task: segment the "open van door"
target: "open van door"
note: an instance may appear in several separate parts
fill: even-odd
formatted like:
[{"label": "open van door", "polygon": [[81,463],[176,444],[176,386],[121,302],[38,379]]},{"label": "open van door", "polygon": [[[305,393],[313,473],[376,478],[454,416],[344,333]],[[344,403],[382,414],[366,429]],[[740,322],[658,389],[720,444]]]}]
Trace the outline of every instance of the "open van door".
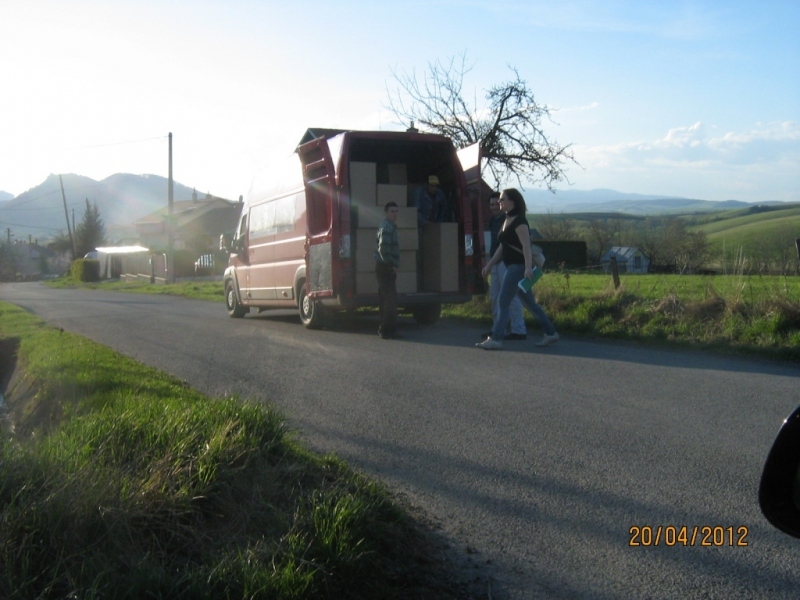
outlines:
[{"label": "open van door", "polygon": [[[486,235],[484,231],[483,218],[485,206],[482,196],[482,190],[485,185],[481,177],[481,152],[480,143],[476,143],[457,151],[457,156],[462,167],[466,182],[473,227],[472,244],[472,254],[476,270],[480,271],[484,255],[488,246]],[[478,276],[472,283],[472,292],[477,294],[486,292],[485,280]]]},{"label": "open van door", "polygon": [[306,199],[306,217],[307,231],[305,252],[306,280],[299,297],[301,318],[307,327],[317,327],[321,325],[322,309],[318,299],[333,296],[333,240],[338,239],[333,220],[335,197],[335,171],[326,139],[318,138],[297,147],[297,151],[302,165]]}]

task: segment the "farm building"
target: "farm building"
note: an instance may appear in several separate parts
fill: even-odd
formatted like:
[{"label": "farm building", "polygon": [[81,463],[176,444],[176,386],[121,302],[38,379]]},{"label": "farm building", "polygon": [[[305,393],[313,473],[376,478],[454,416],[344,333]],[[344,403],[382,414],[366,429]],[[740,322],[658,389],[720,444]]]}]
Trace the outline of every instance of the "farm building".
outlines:
[{"label": "farm building", "polygon": [[614,246],[601,257],[601,263],[605,271],[609,273],[611,266],[611,258],[615,256],[619,272],[644,274],[648,272],[649,264],[649,259],[638,247],[626,247]]}]

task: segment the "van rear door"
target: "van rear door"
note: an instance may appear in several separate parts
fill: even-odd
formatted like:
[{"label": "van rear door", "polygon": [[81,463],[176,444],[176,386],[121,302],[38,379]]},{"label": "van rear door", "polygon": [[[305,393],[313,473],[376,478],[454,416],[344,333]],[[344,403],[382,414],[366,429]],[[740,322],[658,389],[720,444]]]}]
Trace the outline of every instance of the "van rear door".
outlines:
[{"label": "van rear door", "polygon": [[306,215],[307,233],[305,254],[306,268],[306,282],[309,292],[309,297],[313,299],[333,296],[334,285],[332,264],[334,253],[333,243],[338,237],[337,224],[333,218],[336,192],[334,167],[326,139],[318,138],[297,147],[303,170],[303,178],[306,194]]}]

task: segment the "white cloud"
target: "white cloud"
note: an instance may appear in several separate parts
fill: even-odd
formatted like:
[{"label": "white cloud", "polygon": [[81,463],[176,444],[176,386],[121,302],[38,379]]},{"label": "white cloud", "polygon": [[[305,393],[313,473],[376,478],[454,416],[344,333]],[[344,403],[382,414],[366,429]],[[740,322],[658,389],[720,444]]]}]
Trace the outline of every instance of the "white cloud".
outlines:
[{"label": "white cloud", "polygon": [[[800,201],[800,123],[793,121],[760,123],[748,130],[718,133],[715,127],[698,122],[691,125],[670,129],[662,138],[651,141],[636,141],[607,146],[574,146],[576,158],[584,168],[583,172],[572,175],[574,182],[582,187],[603,187],[713,199],[735,198],[752,201],[777,199],[791,201]],[[775,192],[779,189],[790,191]]]}]

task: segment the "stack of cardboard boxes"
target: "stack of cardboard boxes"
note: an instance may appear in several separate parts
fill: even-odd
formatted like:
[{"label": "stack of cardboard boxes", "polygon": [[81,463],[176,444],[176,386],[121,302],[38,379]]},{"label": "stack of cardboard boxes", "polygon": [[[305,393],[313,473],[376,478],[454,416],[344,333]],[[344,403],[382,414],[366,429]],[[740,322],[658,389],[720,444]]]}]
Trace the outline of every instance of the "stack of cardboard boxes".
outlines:
[{"label": "stack of cardboard boxes", "polygon": [[350,162],[351,202],[357,214],[356,244],[356,293],[378,293],[374,254],[376,247],[376,235],[378,226],[384,218],[384,206],[391,201],[395,202],[399,208],[397,222],[400,250],[400,264],[397,276],[397,293],[413,293],[417,291],[417,263],[416,252],[419,247],[419,239],[416,214],[416,207],[408,206],[408,188],[405,164],[388,164],[388,184],[377,184],[377,164],[369,162]]},{"label": "stack of cardboard boxes", "polygon": [[[400,249],[400,264],[397,280],[397,293],[434,292],[447,292],[458,291],[458,223],[428,223],[420,236],[417,223],[417,211],[413,204],[413,192],[418,186],[409,186],[406,164],[379,165],[369,162],[350,162],[351,202],[357,214],[356,246],[356,293],[378,293],[374,257],[377,229],[384,216],[384,205],[393,200],[399,207],[397,223]],[[378,183],[378,170],[381,174],[380,179],[389,183]],[[417,273],[418,263],[422,272]],[[422,253],[418,261],[417,252]]]}]

